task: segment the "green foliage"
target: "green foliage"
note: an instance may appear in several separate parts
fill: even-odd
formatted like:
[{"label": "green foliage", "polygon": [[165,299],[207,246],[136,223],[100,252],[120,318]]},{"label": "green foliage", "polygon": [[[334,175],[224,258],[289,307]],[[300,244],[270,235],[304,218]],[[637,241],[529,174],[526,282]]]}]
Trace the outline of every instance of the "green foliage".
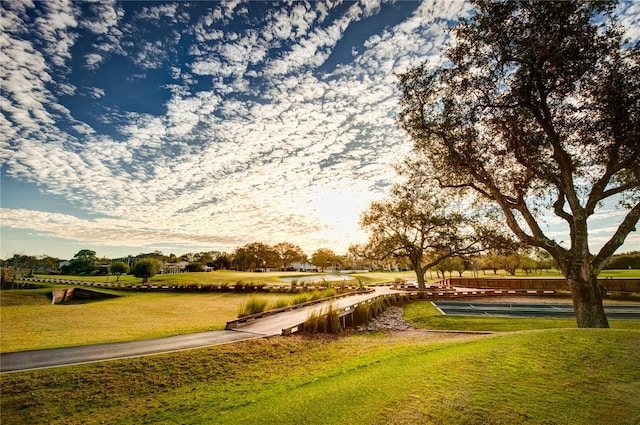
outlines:
[{"label": "green foliage", "polygon": [[136,262],[131,271],[134,276],[138,278],[142,278],[144,283],[148,281],[151,277],[155,276],[158,270],[158,264],[156,260],[150,259],[143,259]]},{"label": "green foliage", "polygon": [[260,313],[266,310],[268,303],[266,299],[259,297],[251,297],[239,310],[238,317],[248,316],[254,314]]},{"label": "green foliage", "polygon": [[323,271],[330,265],[334,262],[336,262],[338,258],[335,253],[331,250],[326,248],[320,248],[313,253],[311,258],[311,262],[316,266],[322,271]]},{"label": "green foliage", "polygon": [[283,298],[279,298],[273,302],[270,306],[269,309],[278,309],[287,307],[291,304],[289,299]]},{"label": "green foliage", "polygon": [[336,334],[342,332],[342,327],[338,311],[334,309],[333,305],[329,305],[327,309],[311,313],[309,317],[302,327],[304,332],[313,334],[318,333],[327,333]]},{"label": "green foliage", "polygon": [[352,323],[354,326],[363,325],[369,323],[372,317],[371,312],[370,305],[365,303],[360,303],[356,308],[353,313],[352,318]]},{"label": "green foliage", "polygon": [[[444,52],[444,59],[436,69],[428,61],[399,75],[403,93],[399,121],[412,139],[415,147],[406,161],[415,181],[434,179],[442,189],[472,191],[483,203],[485,212],[494,207],[502,221],[523,244],[547,250],[571,284],[578,323],[582,327],[608,327],[597,286],[592,280],[636,226],[639,218],[640,148],[637,137],[640,114],[640,48],[624,39],[625,30],[620,21],[614,18],[615,1],[505,1],[495,2],[476,0],[470,17],[459,22],[454,29],[455,41]],[[621,215],[608,223],[614,230],[595,255],[588,251],[591,220],[613,196],[620,198]],[[569,239],[563,244],[546,231],[541,219],[555,213]]]},{"label": "green foliage", "polygon": [[92,272],[96,270],[98,260],[96,256],[96,252],[92,250],[84,249],[74,255],[74,258],[70,262],[70,269],[72,273],[81,274],[87,274]]},{"label": "green foliage", "polygon": [[293,304],[302,304],[306,302],[310,301],[310,295],[307,293],[299,293],[293,298],[292,303]]},{"label": "green foliage", "polygon": [[289,337],[264,339],[170,354],[3,375],[1,405],[2,423],[41,424],[44,417],[49,424],[151,423],[280,424],[440,424],[457,425],[566,424],[636,424],[640,419],[640,370],[637,366],[640,333],[627,331],[569,330],[565,329],[468,338],[459,335],[415,338],[394,337],[377,334],[330,338]]},{"label": "green foliage", "polygon": [[605,266],[605,270],[622,269],[633,269],[637,270],[640,269],[640,252],[637,251],[628,253],[615,255],[610,258]]},{"label": "green foliage", "polygon": [[112,264],[111,264],[109,268],[110,272],[111,273],[117,276],[116,282],[117,281],[119,281],[120,276],[123,274],[129,273],[130,269],[130,268],[126,263],[122,262],[116,262]]},{"label": "green foliage", "polygon": [[204,267],[202,263],[198,262],[191,262],[185,267],[185,271],[188,272],[202,272],[204,269]]}]

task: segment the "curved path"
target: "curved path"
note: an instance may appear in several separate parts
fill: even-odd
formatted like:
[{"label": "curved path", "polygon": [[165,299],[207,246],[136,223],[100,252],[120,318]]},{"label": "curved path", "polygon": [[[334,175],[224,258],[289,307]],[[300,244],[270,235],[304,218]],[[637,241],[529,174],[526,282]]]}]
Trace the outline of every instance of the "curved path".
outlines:
[{"label": "curved path", "polygon": [[7,353],[0,354],[0,372],[14,372],[126,358],[179,351],[229,343],[245,340],[272,336],[281,335],[282,329],[297,325],[306,321],[310,314],[321,311],[331,304],[336,308],[341,308],[356,304],[383,294],[395,292],[387,287],[379,287],[372,293],[341,298],[336,300],[278,314],[260,319],[234,330],[212,331],[154,339],[61,348]]}]

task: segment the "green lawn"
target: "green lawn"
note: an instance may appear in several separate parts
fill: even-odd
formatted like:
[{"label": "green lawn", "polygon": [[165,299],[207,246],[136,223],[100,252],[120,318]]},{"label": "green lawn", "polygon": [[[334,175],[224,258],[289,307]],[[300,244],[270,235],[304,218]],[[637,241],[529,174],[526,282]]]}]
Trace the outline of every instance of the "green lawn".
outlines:
[{"label": "green lawn", "polygon": [[[242,272],[226,270],[220,270],[211,272],[169,274],[157,275],[150,279],[148,285],[174,285],[178,286],[197,285],[233,285],[240,281],[245,284],[288,285],[282,278],[298,278],[302,281],[304,277],[316,276],[324,273],[274,272],[261,273],[257,272]],[[365,284],[373,284],[388,283],[400,279],[415,279],[415,271],[402,271],[400,272],[373,272],[350,274]],[[64,279],[103,283],[112,283],[116,282],[125,284],[142,285],[142,279],[129,275],[124,275],[117,278],[113,276],[72,276],[38,275],[35,277]],[[556,270],[552,270],[527,274],[520,270],[513,277],[501,270],[496,274],[489,270],[486,274],[480,272],[477,278],[485,278],[489,279],[499,277],[511,278],[515,277],[532,278],[562,278],[561,274]],[[600,278],[640,278],[640,270],[606,270],[600,273]],[[434,272],[427,272],[426,277],[427,281],[437,281],[442,279]],[[468,278],[473,277],[473,272],[465,271],[462,276]],[[452,273],[452,277],[458,277],[458,273]]]},{"label": "green lawn", "polygon": [[[149,280],[146,284],[153,285],[174,285],[178,286],[195,285],[220,285],[222,284],[233,285],[239,282],[246,284],[272,284],[287,285],[290,284],[281,278],[294,278],[298,277],[303,278],[323,273],[278,272],[244,272],[225,270],[217,270],[219,271],[191,273],[163,274],[156,275]],[[48,278],[53,278],[104,283],[115,283],[128,284],[141,285],[143,280],[132,275],[123,275],[118,278],[115,276],[78,276],[38,275],[35,277]]]},{"label": "green lawn", "polygon": [[425,335],[399,337],[379,333],[332,338],[280,337],[163,355],[45,370],[1,375],[1,405],[2,423],[39,424],[131,424],[185,423],[214,424],[526,424],[637,424],[640,420],[640,332],[627,330],[580,330],[559,329],[459,338],[444,341]]},{"label": "green lawn", "polygon": [[[353,276],[361,280],[366,284],[372,284],[392,282],[397,279],[407,279],[416,280],[415,272],[411,271],[403,271],[401,272],[373,272],[353,274]],[[515,276],[511,276],[501,269],[495,274],[491,271],[484,272],[479,272],[477,278],[482,279],[507,278],[562,278],[560,271],[554,270],[543,271],[542,273],[536,271],[528,274],[521,270],[518,270]],[[640,278],[640,270],[605,270],[600,273],[599,278],[608,278],[606,277],[626,279]],[[433,282],[443,280],[434,272],[427,272],[425,276],[427,282]],[[465,278],[474,278],[473,271],[465,271],[461,276]],[[452,272],[451,277],[455,278],[460,276],[457,272]],[[450,277],[448,272],[445,277]]]},{"label": "green lawn", "polygon": [[[240,308],[253,294],[226,293],[138,292],[101,290],[120,297],[85,303],[76,303],[64,305],[52,305],[48,295],[55,286],[51,285],[43,289],[21,290],[3,290],[0,296],[0,352],[7,352],[109,342],[152,338],[219,329],[223,329],[227,321],[237,318]],[[291,299],[295,295],[274,293],[259,295],[270,303],[283,298]]]},{"label": "green lawn", "polygon": [[[574,320],[552,319],[514,319],[441,316],[430,303],[421,301],[405,305],[404,318],[420,328],[495,331],[499,334],[479,335],[428,332],[347,334],[309,338],[304,335],[271,338],[169,354],[34,371],[0,375],[0,422],[8,424],[131,424],[184,423],[221,424],[572,424],[597,423],[638,425],[640,417],[640,321],[612,321],[612,330],[576,330]],[[152,293],[103,290],[121,297],[81,304],[51,305],[47,295],[55,284],[41,289],[1,291],[0,338],[2,352],[28,349],[147,338],[221,328],[226,321],[236,317],[239,308],[252,294],[220,293]],[[270,294],[274,301],[288,294]]]}]

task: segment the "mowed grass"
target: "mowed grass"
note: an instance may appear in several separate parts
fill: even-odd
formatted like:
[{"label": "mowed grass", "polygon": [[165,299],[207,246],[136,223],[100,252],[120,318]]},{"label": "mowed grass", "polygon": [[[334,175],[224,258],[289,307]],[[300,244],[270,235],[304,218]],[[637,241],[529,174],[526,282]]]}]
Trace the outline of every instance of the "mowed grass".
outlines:
[{"label": "mowed grass", "polygon": [[219,424],[456,424],[637,424],[640,420],[640,332],[628,330],[596,330],[558,329],[468,337],[427,333],[386,334],[382,333],[316,338],[301,336],[271,338],[170,354],[61,368],[0,375],[2,423],[39,424],[156,424],[160,423]]},{"label": "mowed grass", "polygon": [[[147,285],[174,285],[178,286],[197,285],[233,285],[239,282],[246,284],[269,284],[288,285],[289,283],[281,279],[286,278],[307,277],[321,273],[279,272],[246,272],[226,270],[219,270],[210,272],[166,274],[158,274],[148,280]],[[68,276],[46,275],[39,275],[35,277],[48,278],[54,278],[92,282],[130,284],[141,285],[143,280],[132,275],[124,275],[117,277],[112,275],[108,276]]]},{"label": "mowed grass", "polygon": [[[3,290],[0,296],[0,352],[8,352],[131,340],[152,338],[212,330],[223,329],[227,322],[236,318],[241,307],[253,294],[222,293],[140,292],[100,290],[119,297],[97,301],[59,305],[51,305],[49,294],[56,286],[41,289],[21,290]],[[282,299],[291,299],[295,296],[290,294],[260,294],[270,304]]]},{"label": "mowed grass", "polygon": [[[557,270],[553,269],[552,270],[536,271],[527,274],[522,270],[518,270],[514,276],[510,275],[503,270],[498,270],[496,274],[492,271],[486,271],[486,273],[479,271],[476,277],[472,271],[464,271],[461,277],[466,278],[490,279],[501,278],[563,278],[562,274]],[[351,274],[355,277],[361,280],[366,284],[373,284],[391,282],[397,279],[415,280],[416,276],[414,271],[401,271],[397,272],[372,272]],[[629,279],[640,278],[640,270],[604,270],[599,274],[599,278],[609,278]],[[438,276],[436,271],[426,273],[425,277],[427,282],[433,282],[442,280],[442,277]],[[451,277],[454,278],[459,277],[458,271],[450,274],[446,273],[447,278]]]}]

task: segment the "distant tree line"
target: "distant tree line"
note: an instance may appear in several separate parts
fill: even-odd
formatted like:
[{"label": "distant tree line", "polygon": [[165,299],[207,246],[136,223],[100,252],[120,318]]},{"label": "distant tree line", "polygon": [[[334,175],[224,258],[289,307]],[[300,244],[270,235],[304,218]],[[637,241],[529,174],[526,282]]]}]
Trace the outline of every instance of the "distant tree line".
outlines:
[{"label": "distant tree line", "polygon": [[310,256],[304,253],[301,247],[288,242],[283,242],[272,245],[259,242],[253,242],[237,248],[231,253],[213,250],[204,252],[189,253],[178,256],[173,253],[166,255],[159,251],[115,259],[99,258],[94,250],[81,249],[68,261],[48,256],[33,256],[17,254],[6,260],[0,260],[4,272],[11,270],[11,279],[7,274],[3,274],[5,280],[11,281],[14,275],[21,277],[36,274],[57,274],[87,276],[111,274],[117,276],[116,281],[123,274],[130,273],[145,280],[161,271],[167,266],[183,262],[188,263],[180,269],[186,272],[199,272],[213,270],[262,271],[271,270],[295,270],[293,265],[298,262],[301,269],[326,271],[342,269],[348,267],[366,268],[372,264],[355,264],[356,259],[349,255],[337,255],[329,248],[319,248]]},{"label": "distant tree line", "polygon": [[[255,242],[237,248],[231,253],[216,251],[183,254],[179,257],[173,254],[165,255],[158,251],[147,254],[141,254],[133,267],[121,261],[113,261],[107,258],[98,258],[93,250],[80,250],[68,263],[60,267],[61,259],[45,255],[35,256],[17,254],[6,260],[0,260],[2,267],[1,282],[12,282],[14,278],[43,274],[94,275],[107,273],[116,276],[116,282],[121,275],[130,273],[145,280],[160,272],[165,264],[187,261],[184,272],[201,272],[207,269],[249,271],[280,270],[293,270],[291,265],[295,263],[314,265],[317,271],[354,270],[414,270],[409,258],[381,258],[374,252],[366,252],[366,246],[352,245],[346,255],[338,255],[328,248],[320,248],[309,257],[296,244],[280,243],[272,246]],[[466,270],[478,275],[497,274],[500,270],[514,276],[519,269],[526,274],[543,273],[558,267],[546,251],[529,249],[523,245],[516,249],[508,250],[493,249],[481,254],[449,256],[426,270],[431,278],[461,276]],[[604,269],[640,269],[640,250],[613,255]]]},{"label": "distant tree line", "polygon": [[604,268],[607,269],[640,269],[640,251],[634,251],[628,253],[618,254],[611,257]]}]

